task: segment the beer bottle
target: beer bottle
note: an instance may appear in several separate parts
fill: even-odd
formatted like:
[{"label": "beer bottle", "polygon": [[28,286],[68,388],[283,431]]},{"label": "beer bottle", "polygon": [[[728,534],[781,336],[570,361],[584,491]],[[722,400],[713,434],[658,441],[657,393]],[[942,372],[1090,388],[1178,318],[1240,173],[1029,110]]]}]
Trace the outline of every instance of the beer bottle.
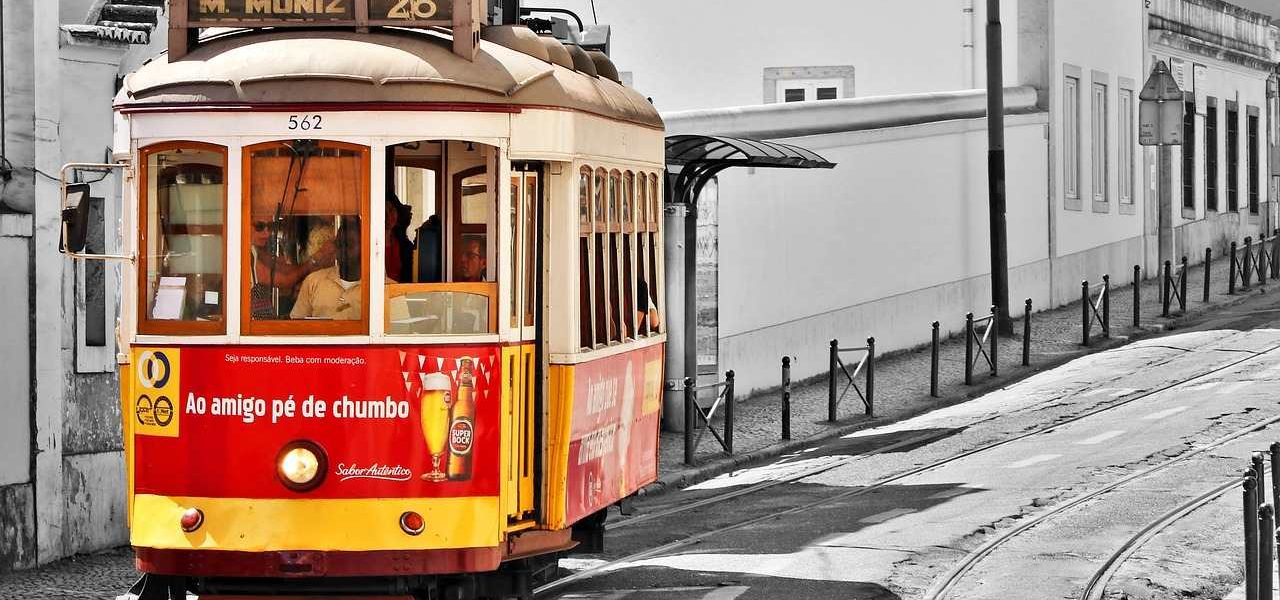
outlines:
[{"label": "beer bottle", "polygon": [[473,361],[469,358],[462,358],[460,366],[457,395],[451,409],[451,420],[449,434],[449,455],[447,474],[449,480],[462,481],[471,479],[473,462],[472,452],[474,444],[474,419],[476,410]]}]

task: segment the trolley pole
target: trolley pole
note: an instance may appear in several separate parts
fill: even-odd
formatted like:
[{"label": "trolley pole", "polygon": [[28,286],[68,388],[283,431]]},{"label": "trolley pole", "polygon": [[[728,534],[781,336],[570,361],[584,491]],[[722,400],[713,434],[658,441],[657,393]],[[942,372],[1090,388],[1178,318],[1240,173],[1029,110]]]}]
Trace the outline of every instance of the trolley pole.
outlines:
[{"label": "trolley pole", "polygon": [[1000,0],[988,0],[986,36],[987,42],[987,85],[989,152],[988,158],[990,241],[992,289],[992,304],[997,307],[996,318],[996,334],[1008,336],[1014,335],[1008,299],[1008,267],[1007,250],[1004,133],[1003,70],[1002,26],[1000,16]]}]

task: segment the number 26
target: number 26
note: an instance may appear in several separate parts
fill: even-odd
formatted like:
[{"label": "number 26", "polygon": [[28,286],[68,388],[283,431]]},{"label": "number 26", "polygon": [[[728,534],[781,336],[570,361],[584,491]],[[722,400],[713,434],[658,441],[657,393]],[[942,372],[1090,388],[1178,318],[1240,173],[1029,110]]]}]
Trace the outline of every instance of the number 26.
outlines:
[{"label": "number 26", "polygon": [[287,129],[291,131],[300,130],[306,131],[311,130],[318,130],[323,129],[322,124],[322,115],[290,115]]}]

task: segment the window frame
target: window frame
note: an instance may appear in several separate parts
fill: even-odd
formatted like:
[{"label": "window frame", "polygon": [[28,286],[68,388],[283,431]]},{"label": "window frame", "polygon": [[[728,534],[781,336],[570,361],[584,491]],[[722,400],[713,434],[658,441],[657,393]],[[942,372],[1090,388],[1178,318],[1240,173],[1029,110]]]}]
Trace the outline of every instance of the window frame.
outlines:
[{"label": "window frame", "polygon": [[1196,123],[1197,107],[1194,93],[1187,93],[1184,101],[1183,142],[1180,148],[1181,152],[1182,200],[1183,217],[1189,219],[1195,219],[1196,203],[1197,197],[1196,192],[1197,188],[1195,179],[1196,175]]},{"label": "window frame", "polygon": [[251,199],[246,199],[252,188],[252,155],[255,150],[280,144],[291,140],[270,140],[241,147],[242,174],[241,231],[241,246],[235,250],[241,254],[240,307],[241,334],[245,336],[330,336],[353,335],[366,336],[370,334],[371,305],[370,290],[373,285],[385,286],[385,282],[372,282],[371,255],[373,245],[371,237],[370,206],[372,179],[370,146],[321,138],[311,138],[324,147],[359,151],[363,172],[363,187],[358,203],[359,217],[361,221],[361,269],[363,281],[361,292],[361,317],[357,320],[256,320],[252,318],[251,295],[253,260],[245,245],[251,243],[252,235]]},{"label": "window frame", "polygon": [[1080,102],[1082,75],[1081,69],[1067,64],[1064,68],[1063,83],[1063,118],[1062,122],[1063,136],[1063,184],[1064,206],[1067,210],[1082,210],[1081,188],[1081,113]]},{"label": "window frame", "polygon": [[1260,187],[1258,181],[1260,177],[1260,167],[1261,121],[1258,108],[1253,106],[1247,106],[1245,113],[1246,173],[1246,199],[1249,215],[1257,217],[1260,213]]},{"label": "window frame", "polygon": [[1110,206],[1109,182],[1110,176],[1110,92],[1109,82],[1104,74],[1093,72],[1090,90],[1091,108],[1091,188],[1092,208],[1093,212],[1108,213]]},{"label": "window frame", "polygon": [[1239,167],[1240,151],[1240,135],[1239,126],[1240,114],[1237,103],[1228,100],[1226,110],[1226,152],[1227,172],[1226,176],[1227,198],[1227,212],[1241,212],[1239,181],[1240,171]]},{"label": "window frame", "polygon": [[[229,239],[228,230],[228,204],[229,148],[223,145],[191,140],[171,140],[138,148],[138,232],[137,239],[138,247],[136,317],[136,331],[138,335],[175,336],[213,336],[226,335],[229,313],[227,304]],[[220,307],[222,318],[218,321],[199,321],[157,320],[150,318],[147,308],[150,303],[147,287],[148,277],[148,256],[147,246],[149,186],[150,170],[147,162],[151,154],[181,149],[198,150],[219,153],[222,158],[223,181],[222,188],[222,237],[223,241],[222,264],[223,279],[220,294]]]},{"label": "window frame", "polygon": [[1219,186],[1220,158],[1218,141],[1220,130],[1220,126],[1217,102],[1215,97],[1207,97],[1206,102],[1205,133],[1205,166],[1206,180],[1205,189],[1206,211],[1220,212],[1220,190]]},{"label": "window frame", "polygon": [[1118,177],[1117,202],[1120,214],[1134,214],[1135,210],[1137,185],[1136,179],[1137,171],[1136,161],[1137,149],[1136,121],[1137,111],[1135,81],[1122,77],[1118,81],[1117,111]]}]

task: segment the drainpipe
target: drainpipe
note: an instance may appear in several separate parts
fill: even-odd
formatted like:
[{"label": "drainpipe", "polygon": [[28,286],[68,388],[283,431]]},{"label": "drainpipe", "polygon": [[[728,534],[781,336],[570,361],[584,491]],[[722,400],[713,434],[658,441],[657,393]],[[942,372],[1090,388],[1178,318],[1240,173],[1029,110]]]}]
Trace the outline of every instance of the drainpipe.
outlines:
[{"label": "drainpipe", "polygon": [[975,44],[976,32],[976,20],[974,5],[974,0],[960,0],[962,17],[962,60],[963,72],[962,85],[967,89],[977,89],[976,72],[976,48]]}]

